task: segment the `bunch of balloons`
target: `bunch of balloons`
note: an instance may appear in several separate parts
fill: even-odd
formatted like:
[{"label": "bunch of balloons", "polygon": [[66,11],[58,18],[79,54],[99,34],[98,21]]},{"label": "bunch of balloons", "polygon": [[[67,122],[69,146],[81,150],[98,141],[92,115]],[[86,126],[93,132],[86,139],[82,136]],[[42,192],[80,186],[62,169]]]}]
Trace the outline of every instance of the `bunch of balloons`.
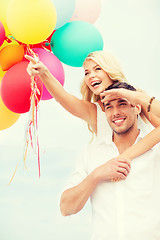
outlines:
[{"label": "bunch of balloons", "polygon": [[[86,56],[91,52],[103,49],[103,40],[101,35],[97,28],[93,25],[99,16],[101,7],[100,0],[69,0],[65,1],[61,0],[6,0],[0,2],[0,87],[0,130],[6,129],[14,124],[18,119],[20,115],[29,111],[31,103],[30,104],[31,88],[31,80],[26,70],[28,62],[24,57],[27,49],[31,49],[48,68],[54,77],[64,86],[65,75],[62,63],[75,67],[81,67]],[[39,78],[37,78],[37,86],[39,95],[37,96],[39,100],[47,100],[53,98],[51,96]]]}]

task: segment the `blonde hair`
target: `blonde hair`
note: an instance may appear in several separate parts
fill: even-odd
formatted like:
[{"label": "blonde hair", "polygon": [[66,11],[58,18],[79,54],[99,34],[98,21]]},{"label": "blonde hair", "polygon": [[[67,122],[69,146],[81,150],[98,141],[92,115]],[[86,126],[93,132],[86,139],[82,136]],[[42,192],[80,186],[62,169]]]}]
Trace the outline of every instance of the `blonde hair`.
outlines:
[{"label": "blonde hair", "polygon": [[[91,53],[86,57],[86,58],[83,64],[83,68],[86,62],[86,61],[91,60],[95,61],[108,75],[112,81],[127,82],[127,80],[122,69],[122,68],[114,56],[107,52],[101,51],[96,51]],[[94,94],[89,88],[85,82],[84,78],[81,85],[81,92],[83,100],[91,101],[95,102],[99,100],[100,98],[100,97]]]}]

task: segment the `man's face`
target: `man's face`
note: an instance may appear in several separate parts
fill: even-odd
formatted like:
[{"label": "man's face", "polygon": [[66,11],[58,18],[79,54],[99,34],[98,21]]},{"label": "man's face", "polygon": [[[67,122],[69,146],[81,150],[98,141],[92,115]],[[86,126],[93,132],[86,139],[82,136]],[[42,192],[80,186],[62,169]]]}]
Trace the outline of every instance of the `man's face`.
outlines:
[{"label": "man's face", "polygon": [[120,98],[109,101],[105,104],[105,111],[108,122],[114,133],[119,134],[125,134],[131,131],[135,125],[135,124],[137,120],[137,114],[136,107],[133,107],[127,100]]}]

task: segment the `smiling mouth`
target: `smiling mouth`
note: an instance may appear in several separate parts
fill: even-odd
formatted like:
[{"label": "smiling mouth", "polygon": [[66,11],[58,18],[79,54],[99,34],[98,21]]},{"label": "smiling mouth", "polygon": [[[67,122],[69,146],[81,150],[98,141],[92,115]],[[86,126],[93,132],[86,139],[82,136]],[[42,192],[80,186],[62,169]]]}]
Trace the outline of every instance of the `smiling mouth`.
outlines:
[{"label": "smiling mouth", "polygon": [[126,118],[119,118],[114,120],[113,119],[113,123],[118,124],[120,124],[124,122]]},{"label": "smiling mouth", "polygon": [[97,81],[90,84],[92,85],[90,86],[94,87],[100,85],[102,83],[99,81]]}]

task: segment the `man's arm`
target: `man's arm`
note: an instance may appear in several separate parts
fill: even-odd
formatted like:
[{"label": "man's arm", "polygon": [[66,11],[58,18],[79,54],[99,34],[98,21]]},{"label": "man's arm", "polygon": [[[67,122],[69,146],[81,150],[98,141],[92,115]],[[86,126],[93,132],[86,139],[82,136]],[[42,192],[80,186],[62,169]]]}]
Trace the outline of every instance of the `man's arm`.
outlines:
[{"label": "man's arm", "polygon": [[77,213],[78,212],[82,209],[90,196],[96,187],[98,183],[98,179],[94,173],[93,171],[91,174],[84,179],[81,183],[76,186],[71,188],[64,191],[61,197],[60,205],[60,209],[63,216],[65,216]]},{"label": "man's arm", "polygon": [[126,179],[127,175],[129,174],[130,168],[130,164],[128,160],[124,159],[119,160],[115,159],[112,159],[107,162],[94,170],[79,184],[78,185],[64,191],[61,197],[60,205],[60,209],[63,216],[74,214],[80,211],[84,206],[88,199],[95,189],[98,184],[105,181],[110,181],[115,178],[118,178],[122,180]]}]

